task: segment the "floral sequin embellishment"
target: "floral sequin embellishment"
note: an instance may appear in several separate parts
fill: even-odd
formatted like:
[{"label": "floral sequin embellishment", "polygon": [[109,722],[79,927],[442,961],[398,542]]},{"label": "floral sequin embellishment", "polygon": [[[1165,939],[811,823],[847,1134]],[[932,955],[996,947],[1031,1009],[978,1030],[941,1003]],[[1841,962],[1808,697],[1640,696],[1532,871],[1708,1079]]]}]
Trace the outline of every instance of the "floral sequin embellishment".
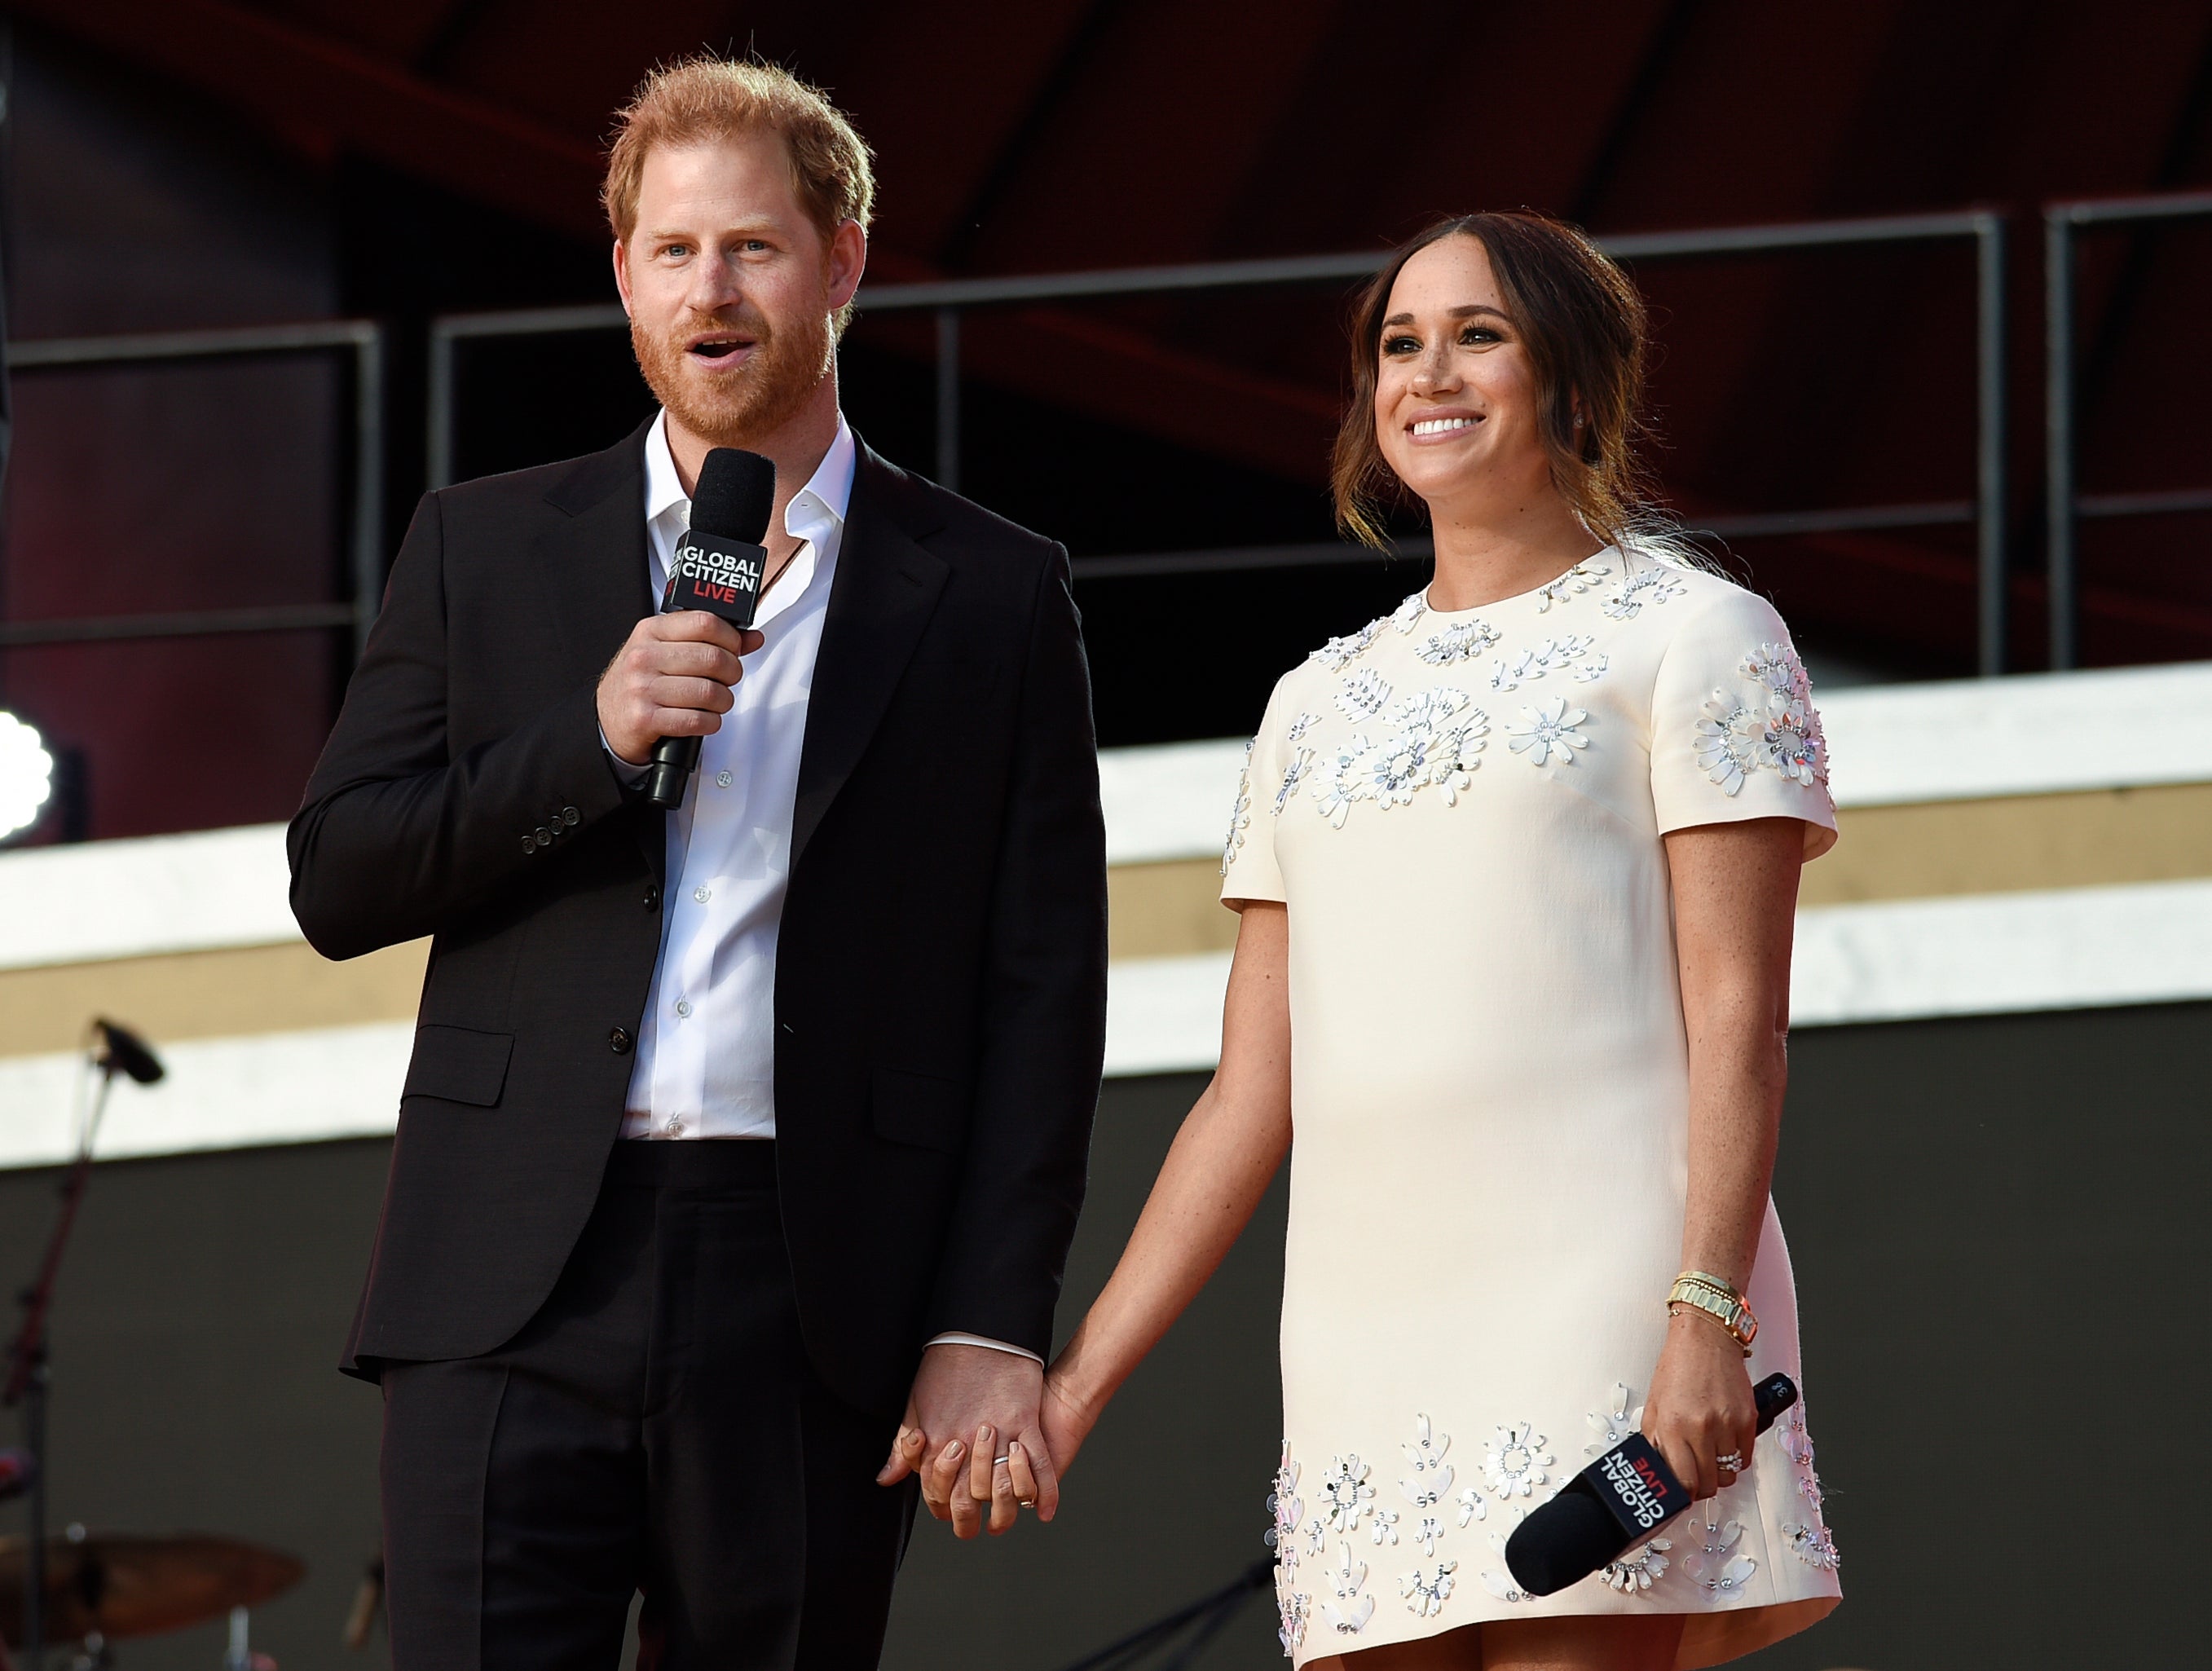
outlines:
[{"label": "floral sequin embellishment", "polygon": [[1695,723],[1695,758],[1711,781],[1731,798],[1739,793],[1748,775],[1766,769],[1804,787],[1828,781],[1826,748],[1820,716],[1811,702],[1809,681],[1797,656],[1788,646],[1767,644],[1746,655],[1739,671],[1754,687],[1747,692],[1712,691],[1703,705],[1702,716]]},{"label": "floral sequin embellishment", "polygon": [[1304,1512],[1303,1499],[1296,1496],[1301,1467],[1291,1456],[1289,1441],[1284,1441],[1281,1459],[1267,1504],[1273,1522],[1264,1536],[1265,1544],[1277,1552],[1279,1565],[1295,1572],[1298,1559],[1294,1537]]},{"label": "floral sequin embellishment", "polygon": [[1352,804],[1367,799],[1386,808],[1410,804],[1416,791],[1425,786],[1437,788],[1448,805],[1468,786],[1488,735],[1487,716],[1462,691],[1439,688],[1401,698],[1382,718],[1392,729],[1376,735],[1358,732],[1338,746],[1332,766],[1316,783],[1313,793],[1322,814],[1340,829]]},{"label": "floral sequin embellishment", "polygon": [[1411,634],[1426,610],[1425,592],[1417,592],[1407,596],[1389,617],[1390,623],[1400,635]]},{"label": "floral sequin embellishment", "polygon": [[1534,765],[1542,766],[1556,757],[1562,765],[1573,765],[1576,750],[1589,748],[1589,738],[1577,728],[1591,717],[1585,709],[1568,708],[1565,698],[1554,698],[1547,703],[1521,710],[1527,725],[1509,728],[1509,746],[1513,752],[1524,755]]},{"label": "floral sequin embellishment", "polygon": [[1643,1410],[1640,1406],[1632,1413],[1629,1408],[1632,1395],[1629,1387],[1618,1382],[1606,1413],[1589,1412],[1588,1419],[1595,1437],[1584,1445],[1584,1455],[1594,1457],[1610,1450],[1639,1430]]},{"label": "floral sequin embellishment", "polygon": [[1548,1438],[1534,1432],[1532,1424],[1523,1422],[1497,1428],[1488,1448],[1484,1471],[1492,1492],[1502,1499],[1532,1497],[1534,1487],[1548,1482],[1548,1469],[1557,1460],[1547,1449]]},{"label": "floral sequin embellishment", "polygon": [[1609,1587],[1623,1594],[1647,1594],[1669,1568],[1668,1552],[1673,1547],[1670,1539],[1655,1538],[1638,1551],[1606,1564],[1601,1574]]},{"label": "floral sequin embellishment", "polygon": [[[1579,676],[1595,641],[1591,636],[1570,635],[1562,639],[1548,640],[1509,661],[1500,660],[1494,664],[1490,681],[1492,690],[1502,692],[1517,689],[1522,683],[1541,678],[1547,673],[1573,668]],[[1605,657],[1594,659],[1599,672],[1602,673]]]},{"label": "floral sequin embellishment", "polygon": [[1780,1528],[1796,1554],[1807,1565],[1817,1570],[1834,1571],[1840,1566],[1840,1556],[1828,1528],[1816,1520],[1811,1524],[1784,1523]]},{"label": "floral sequin embellishment", "polygon": [[1349,1543],[1340,1545],[1340,1559],[1330,1574],[1330,1584],[1337,1601],[1322,1602],[1322,1610],[1336,1633],[1347,1635],[1359,1632],[1373,1614],[1375,1605],[1374,1597],[1359,1594],[1369,1571],[1365,1564],[1354,1561]]},{"label": "floral sequin embellishment", "polygon": [[1438,1615],[1453,1591],[1457,1563],[1445,1560],[1429,1569],[1418,1568],[1401,1577],[1401,1590],[1407,1607],[1417,1617],[1430,1618]]},{"label": "floral sequin embellishment", "polygon": [[1278,1635],[1286,1657],[1291,1656],[1303,1643],[1310,1619],[1310,1598],[1306,1594],[1278,1591],[1279,1622]]},{"label": "floral sequin embellishment", "polygon": [[1370,667],[1346,678],[1335,701],[1335,705],[1346,717],[1356,722],[1370,718],[1380,713],[1389,700],[1391,691],[1390,684]]},{"label": "floral sequin embellishment", "polygon": [[1434,666],[1445,666],[1472,659],[1498,642],[1501,635],[1498,630],[1477,617],[1462,622],[1452,623],[1427,640],[1416,653],[1421,662]]},{"label": "floral sequin embellishment", "polygon": [[1707,1520],[1700,1528],[1700,1546],[1687,1556],[1683,1564],[1684,1571],[1710,1598],[1724,1599],[1740,1592],[1756,1571],[1756,1561],[1735,1550],[1743,1531],[1740,1522],[1731,1520],[1719,1525]]},{"label": "floral sequin embellishment", "polygon": [[1373,642],[1382,623],[1379,620],[1370,622],[1356,633],[1330,639],[1310,654],[1310,659],[1332,671],[1340,671],[1362,654]]},{"label": "floral sequin embellishment", "polygon": [[1315,750],[1302,747],[1295,750],[1284,772],[1271,808],[1272,813],[1279,817],[1309,774],[1316,757]]},{"label": "floral sequin embellishment", "polygon": [[1539,589],[1536,594],[1536,609],[1539,613],[1547,612],[1553,604],[1589,591],[1612,574],[1609,567],[1586,560]]},{"label": "floral sequin embellishment", "polygon": [[1237,855],[1244,842],[1251,812],[1250,762],[1254,744],[1248,741],[1244,751],[1245,763],[1240,776],[1239,784],[1224,847],[1221,872],[1226,878]]},{"label": "floral sequin embellishment", "polygon": [[1659,604],[1682,594],[1686,589],[1678,572],[1668,565],[1656,565],[1641,569],[1632,574],[1626,574],[1601,606],[1603,613],[1610,618],[1620,620],[1634,619],[1646,604]]},{"label": "floral sequin embellishment", "polygon": [[1329,1530],[1346,1536],[1356,1529],[1361,1517],[1368,1512],[1375,1495],[1375,1487],[1367,1480],[1371,1469],[1356,1454],[1334,1458],[1321,1486],[1317,1499],[1322,1517]]}]

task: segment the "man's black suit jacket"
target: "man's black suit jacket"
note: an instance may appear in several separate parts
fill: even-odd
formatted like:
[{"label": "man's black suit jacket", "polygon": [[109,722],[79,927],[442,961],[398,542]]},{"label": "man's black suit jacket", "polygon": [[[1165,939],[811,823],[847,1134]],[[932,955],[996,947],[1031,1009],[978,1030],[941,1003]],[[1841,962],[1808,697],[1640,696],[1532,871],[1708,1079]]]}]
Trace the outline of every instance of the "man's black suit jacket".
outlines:
[{"label": "man's black suit jacket", "polygon": [[[805,726],[775,990],[779,1191],[809,1353],[829,1384],[860,1407],[896,1414],[927,1339],[957,1328],[1047,1352],[1062,1267],[1081,1202],[1104,1042],[1104,846],[1086,669],[1064,551],[860,448]],[[311,944],[331,958],[434,935],[375,1250],[347,1357],[350,1368],[481,1354],[514,1335],[547,1297],[590,1212],[618,1126],[661,931],[665,817],[622,787],[603,753],[595,683],[651,602],[641,432],[602,454],[432,492],[422,501],[394,566],[385,606],[289,836],[294,909]]]}]

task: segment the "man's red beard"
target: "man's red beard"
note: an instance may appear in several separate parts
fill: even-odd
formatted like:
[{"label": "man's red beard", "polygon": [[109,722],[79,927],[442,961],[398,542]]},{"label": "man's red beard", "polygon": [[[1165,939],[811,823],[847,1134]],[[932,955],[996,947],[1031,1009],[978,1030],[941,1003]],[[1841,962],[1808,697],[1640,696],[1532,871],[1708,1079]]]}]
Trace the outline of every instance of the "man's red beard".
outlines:
[{"label": "man's red beard", "polygon": [[[683,427],[717,446],[746,447],[775,432],[799,413],[832,370],[833,352],[827,318],[805,318],[780,331],[749,308],[710,315],[686,313],[665,334],[655,335],[637,318],[631,320],[633,348],[642,374],[661,404]],[[750,358],[737,373],[716,374],[710,381],[695,380],[686,362],[697,357],[685,345],[696,331],[713,329],[743,330],[755,339]]]}]

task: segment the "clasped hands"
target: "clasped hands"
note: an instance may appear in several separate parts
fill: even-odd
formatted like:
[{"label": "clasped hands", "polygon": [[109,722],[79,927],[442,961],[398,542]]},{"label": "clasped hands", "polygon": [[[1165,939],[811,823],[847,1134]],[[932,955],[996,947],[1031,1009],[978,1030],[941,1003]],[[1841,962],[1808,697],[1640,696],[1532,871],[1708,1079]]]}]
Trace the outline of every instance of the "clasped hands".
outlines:
[{"label": "clasped hands", "polygon": [[879,1486],[894,1486],[910,1474],[918,1476],[924,1504],[933,1518],[950,1522],[956,1537],[969,1540],[987,1530],[995,1537],[1012,1528],[1023,1507],[1033,1508],[1040,1522],[1052,1520],[1059,1506],[1059,1474],[1071,1461],[1088,1424],[1079,1424],[1047,1382],[1043,1368],[1030,1358],[981,1346],[940,1343],[926,1350],[890,1455],[877,1478]]}]

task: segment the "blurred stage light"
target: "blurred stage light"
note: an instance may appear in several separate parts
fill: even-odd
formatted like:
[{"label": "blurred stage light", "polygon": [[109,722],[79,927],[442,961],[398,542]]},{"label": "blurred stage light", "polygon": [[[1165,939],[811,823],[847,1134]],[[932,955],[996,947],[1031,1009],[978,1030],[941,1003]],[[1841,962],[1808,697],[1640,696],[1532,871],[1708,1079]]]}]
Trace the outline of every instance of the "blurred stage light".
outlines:
[{"label": "blurred stage light", "polygon": [[56,762],[36,729],[14,714],[0,709],[0,842],[34,824],[52,797]]}]

